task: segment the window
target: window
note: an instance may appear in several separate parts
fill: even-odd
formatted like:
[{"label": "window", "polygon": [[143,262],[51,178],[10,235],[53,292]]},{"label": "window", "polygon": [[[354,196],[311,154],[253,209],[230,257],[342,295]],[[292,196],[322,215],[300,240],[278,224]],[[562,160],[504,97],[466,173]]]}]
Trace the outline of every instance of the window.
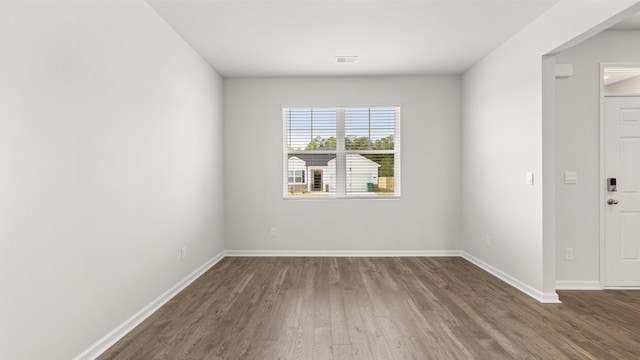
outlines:
[{"label": "window", "polygon": [[290,107],[283,108],[284,136],[284,194],[285,198],[306,197],[400,197],[400,140],[399,135],[400,107],[391,106],[385,107],[328,107],[324,108]]},{"label": "window", "polygon": [[305,182],[305,170],[289,170],[288,173],[288,183],[291,184],[304,184]]}]

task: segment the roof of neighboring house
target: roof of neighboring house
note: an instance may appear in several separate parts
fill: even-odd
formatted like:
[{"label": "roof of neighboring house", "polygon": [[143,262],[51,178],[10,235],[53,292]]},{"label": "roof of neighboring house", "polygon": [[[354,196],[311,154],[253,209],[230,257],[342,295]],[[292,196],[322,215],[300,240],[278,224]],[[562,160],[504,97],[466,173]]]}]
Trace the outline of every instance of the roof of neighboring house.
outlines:
[{"label": "roof of neighboring house", "polygon": [[[328,162],[336,158],[336,153],[330,154],[312,154],[307,153],[303,154],[299,154],[293,155],[304,162],[306,166],[328,166]],[[337,149],[334,147],[319,147],[314,150],[327,151],[334,151]],[[379,167],[380,165],[371,160],[364,157],[366,159],[374,163]]]},{"label": "roof of neighboring house", "polygon": [[297,154],[295,156],[306,163],[306,166],[328,166],[328,162],[336,158],[336,154]]},{"label": "roof of neighboring house", "polygon": [[[329,161],[336,158],[335,152],[334,154],[296,154],[295,156],[301,160],[305,162],[306,166],[328,166]],[[319,147],[314,150],[320,151],[334,151],[337,149],[334,147],[330,147]]]}]

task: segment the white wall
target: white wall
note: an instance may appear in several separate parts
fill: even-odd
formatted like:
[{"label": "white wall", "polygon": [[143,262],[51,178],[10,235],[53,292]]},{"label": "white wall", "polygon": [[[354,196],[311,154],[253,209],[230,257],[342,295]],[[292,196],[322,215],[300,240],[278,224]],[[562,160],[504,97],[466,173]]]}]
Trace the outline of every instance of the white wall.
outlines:
[{"label": "white wall", "polygon": [[[556,153],[557,225],[557,280],[568,282],[599,282],[600,242],[599,196],[600,162],[599,158],[600,126],[600,63],[615,62],[640,62],[640,31],[606,31],[556,56],[556,62],[574,65],[574,75],[570,78],[556,80],[556,133],[557,149]],[[564,171],[577,171],[579,181],[574,185],[565,185],[563,177]],[[574,248],[574,261],[564,261],[565,248]]]},{"label": "white wall", "polygon": [[[225,172],[226,248],[233,250],[454,250],[459,248],[459,145],[459,77],[455,76],[418,77],[338,78],[278,78],[224,79],[225,140]],[[398,200],[357,200],[353,199],[283,200],[282,187],[282,105],[287,106],[395,105],[402,105],[401,133],[402,139],[402,198]],[[270,226],[278,227],[278,237],[269,237]]]},{"label": "white wall", "polygon": [[[73,358],[223,249],[223,203],[221,102],[222,80],[144,1],[126,2],[1,2],[0,11],[0,257],[0,359],[68,359]],[[188,246],[188,259],[180,261],[180,247]]]},{"label": "white wall", "polygon": [[[543,199],[543,143],[550,134],[543,135],[542,56],[552,51],[589,36],[615,21],[608,19],[631,6],[633,2],[581,2],[561,1],[515,35],[463,75],[462,158],[462,199],[463,207],[462,248],[480,261],[511,277],[533,295],[542,300],[553,301],[555,287],[553,269],[555,264],[553,236],[543,237],[544,226],[553,226],[551,222],[543,223],[543,208],[551,207]],[[526,171],[534,171],[534,186],[524,184]],[[483,246],[487,235],[491,237],[490,247]]]}]

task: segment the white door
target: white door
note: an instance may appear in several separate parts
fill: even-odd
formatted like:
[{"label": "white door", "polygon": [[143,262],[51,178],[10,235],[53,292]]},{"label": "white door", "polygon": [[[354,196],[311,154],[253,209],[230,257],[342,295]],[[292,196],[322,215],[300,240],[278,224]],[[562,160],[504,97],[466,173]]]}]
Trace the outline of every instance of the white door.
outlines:
[{"label": "white door", "polygon": [[605,187],[609,178],[616,178],[617,191],[610,191],[605,188],[605,252],[604,285],[612,287],[640,286],[640,97],[605,97],[605,143],[604,147],[605,177]]}]

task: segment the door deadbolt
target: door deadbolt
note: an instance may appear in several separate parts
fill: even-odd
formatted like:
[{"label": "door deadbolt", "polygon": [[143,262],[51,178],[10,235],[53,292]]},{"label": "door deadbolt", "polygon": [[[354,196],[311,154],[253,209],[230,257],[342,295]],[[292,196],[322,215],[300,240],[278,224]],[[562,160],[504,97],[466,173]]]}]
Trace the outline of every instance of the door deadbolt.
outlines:
[{"label": "door deadbolt", "polygon": [[607,202],[607,204],[611,205],[615,205],[618,204],[618,200],[612,199],[608,199]]}]

